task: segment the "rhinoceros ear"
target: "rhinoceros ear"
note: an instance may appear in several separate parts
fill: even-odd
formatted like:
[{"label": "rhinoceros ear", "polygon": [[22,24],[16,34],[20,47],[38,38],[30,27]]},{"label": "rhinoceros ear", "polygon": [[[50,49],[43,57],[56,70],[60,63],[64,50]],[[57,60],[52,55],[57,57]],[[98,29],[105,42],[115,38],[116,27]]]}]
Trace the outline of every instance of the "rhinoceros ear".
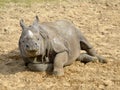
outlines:
[{"label": "rhinoceros ear", "polygon": [[34,21],[33,24],[34,25],[38,25],[39,24],[39,20],[38,16],[36,16]]},{"label": "rhinoceros ear", "polygon": [[27,27],[26,26],[22,18],[20,21],[20,26],[21,26],[23,30]]}]

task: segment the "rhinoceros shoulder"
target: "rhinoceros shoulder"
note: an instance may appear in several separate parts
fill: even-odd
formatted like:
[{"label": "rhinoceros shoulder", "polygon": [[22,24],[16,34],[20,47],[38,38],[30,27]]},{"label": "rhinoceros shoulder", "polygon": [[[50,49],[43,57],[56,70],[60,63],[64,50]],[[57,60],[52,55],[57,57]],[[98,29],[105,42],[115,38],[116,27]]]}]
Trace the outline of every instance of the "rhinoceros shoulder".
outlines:
[{"label": "rhinoceros shoulder", "polygon": [[52,39],[51,43],[53,50],[57,53],[59,53],[65,51],[69,52],[69,44],[66,40],[61,37],[54,37],[56,38]]}]

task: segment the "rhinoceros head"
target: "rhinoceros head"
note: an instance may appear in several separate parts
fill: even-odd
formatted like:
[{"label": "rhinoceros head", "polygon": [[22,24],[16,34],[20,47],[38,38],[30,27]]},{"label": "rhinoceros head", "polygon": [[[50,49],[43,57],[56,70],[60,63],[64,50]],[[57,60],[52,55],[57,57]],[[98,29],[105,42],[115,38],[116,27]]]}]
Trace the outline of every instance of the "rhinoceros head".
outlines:
[{"label": "rhinoceros head", "polygon": [[39,34],[41,34],[40,31],[39,20],[37,16],[36,17],[32,25],[28,26],[26,26],[23,20],[20,20],[20,25],[22,29],[22,33],[20,38],[19,41],[19,48],[22,56],[27,57],[33,57],[39,55],[43,52],[44,47],[43,42],[44,44],[43,39],[43,37]]}]

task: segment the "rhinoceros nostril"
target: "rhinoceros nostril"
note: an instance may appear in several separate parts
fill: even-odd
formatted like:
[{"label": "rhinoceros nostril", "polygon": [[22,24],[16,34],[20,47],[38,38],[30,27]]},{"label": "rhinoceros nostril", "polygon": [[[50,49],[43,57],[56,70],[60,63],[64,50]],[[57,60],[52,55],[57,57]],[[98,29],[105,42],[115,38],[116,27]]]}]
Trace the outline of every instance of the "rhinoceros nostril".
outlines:
[{"label": "rhinoceros nostril", "polygon": [[26,45],[26,48],[29,48],[29,45]]},{"label": "rhinoceros nostril", "polygon": [[37,45],[37,43],[34,44]]}]

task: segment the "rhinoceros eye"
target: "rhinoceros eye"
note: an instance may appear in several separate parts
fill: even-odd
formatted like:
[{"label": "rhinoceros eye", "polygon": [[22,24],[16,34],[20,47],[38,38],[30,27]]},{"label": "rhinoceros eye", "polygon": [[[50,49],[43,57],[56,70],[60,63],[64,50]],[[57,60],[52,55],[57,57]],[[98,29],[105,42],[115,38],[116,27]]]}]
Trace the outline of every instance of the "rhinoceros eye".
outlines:
[{"label": "rhinoceros eye", "polygon": [[23,41],[22,41],[23,43],[25,42]]},{"label": "rhinoceros eye", "polygon": [[39,38],[36,39],[39,40]]}]

